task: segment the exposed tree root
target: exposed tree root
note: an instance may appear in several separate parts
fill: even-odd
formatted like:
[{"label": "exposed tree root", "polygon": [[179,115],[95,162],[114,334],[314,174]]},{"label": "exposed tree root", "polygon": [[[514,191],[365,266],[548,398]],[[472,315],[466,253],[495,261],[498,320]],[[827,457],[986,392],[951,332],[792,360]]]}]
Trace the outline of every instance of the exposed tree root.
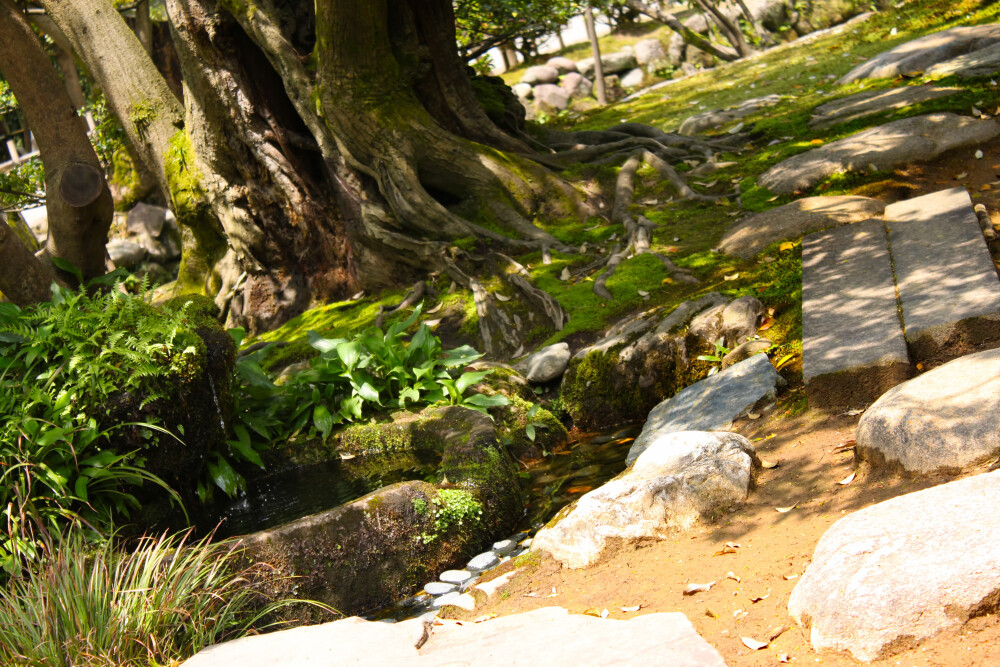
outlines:
[{"label": "exposed tree root", "polygon": [[614,273],[617,267],[624,261],[632,257],[644,254],[651,254],[658,258],[672,275],[673,279],[679,282],[690,283],[699,282],[689,271],[679,268],[667,257],[651,250],[650,245],[652,232],[656,225],[640,214],[636,222],[629,219],[625,222],[628,239],[624,249],[616,246],[607,262],[606,271],[595,280],[593,290],[596,295],[603,299],[610,300],[614,297],[607,288],[606,282]]},{"label": "exposed tree root", "polygon": [[415,283],[404,299],[394,306],[387,308],[381,305],[375,321],[376,328],[382,328],[386,317],[398,312],[404,309],[413,307],[422,300],[427,293],[428,288],[425,282],[422,280]]}]

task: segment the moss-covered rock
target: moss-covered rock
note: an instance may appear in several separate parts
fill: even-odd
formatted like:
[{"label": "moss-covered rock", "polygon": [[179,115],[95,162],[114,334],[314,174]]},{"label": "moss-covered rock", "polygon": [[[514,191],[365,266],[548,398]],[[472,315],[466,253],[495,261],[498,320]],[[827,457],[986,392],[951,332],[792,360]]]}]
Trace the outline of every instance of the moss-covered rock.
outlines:
[{"label": "moss-covered rock", "polygon": [[[494,410],[499,427],[499,432],[511,455],[518,459],[525,458],[532,459],[540,457],[566,442],[568,435],[566,428],[559,419],[548,410],[542,407],[534,408],[534,403],[516,396],[510,398],[510,403]],[[527,428],[530,423],[535,437],[531,438]]]},{"label": "moss-covered rock", "polygon": [[309,448],[289,453],[302,463],[339,457],[345,474],[369,477],[381,471],[410,466],[416,461],[438,460],[442,481],[437,485],[419,481],[399,483],[382,489],[351,503],[247,538],[255,554],[295,577],[297,595],[326,602],[344,613],[362,613],[410,593],[445,568],[457,565],[512,529],[523,514],[523,501],[514,465],[497,434],[497,427],[489,416],[460,406],[429,408],[417,414],[399,413],[387,423],[354,425]]},{"label": "moss-covered rock", "polygon": [[656,404],[704,376],[710,369],[709,365],[694,361],[698,355],[712,350],[717,327],[713,324],[716,314],[720,319],[727,299],[718,294],[712,293],[687,302],[670,311],[652,311],[623,321],[612,327],[601,341],[578,352],[571,361],[563,380],[561,397],[567,411],[578,428],[595,430],[621,423],[642,421]]}]

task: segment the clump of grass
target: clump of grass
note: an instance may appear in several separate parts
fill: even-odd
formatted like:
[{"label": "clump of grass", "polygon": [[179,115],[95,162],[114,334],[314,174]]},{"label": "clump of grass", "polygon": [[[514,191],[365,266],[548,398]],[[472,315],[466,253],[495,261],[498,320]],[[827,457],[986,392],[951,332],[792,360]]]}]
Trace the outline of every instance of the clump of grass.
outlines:
[{"label": "clump of grass", "polygon": [[236,542],[187,541],[189,534],[141,538],[134,549],[126,552],[107,539],[92,545],[83,531],[73,530],[50,547],[51,558],[44,564],[8,581],[0,591],[0,663],[56,666],[89,665],[163,665],[187,658],[208,645],[248,634],[255,624],[284,603],[268,603],[250,582],[273,575],[259,566],[248,567]]}]

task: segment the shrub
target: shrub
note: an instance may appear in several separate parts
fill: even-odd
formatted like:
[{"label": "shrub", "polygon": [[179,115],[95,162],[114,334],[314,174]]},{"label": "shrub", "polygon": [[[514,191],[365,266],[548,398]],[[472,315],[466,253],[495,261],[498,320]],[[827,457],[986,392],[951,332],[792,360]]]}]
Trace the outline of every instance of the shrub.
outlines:
[{"label": "shrub", "polygon": [[187,658],[205,646],[246,634],[257,621],[284,604],[265,602],[249,582],[271,573],[260,566],[247,567],[235,542],[210,543],[208,538],[188,544],[188,534],[142,538],[134,550],[125,552],[106,539],[90,545],[80,529],[69,532],[52,550],[52,558],[42,566],[12,579],[0,591],[0,663],[57,666],[88,665],[164,665]]}]

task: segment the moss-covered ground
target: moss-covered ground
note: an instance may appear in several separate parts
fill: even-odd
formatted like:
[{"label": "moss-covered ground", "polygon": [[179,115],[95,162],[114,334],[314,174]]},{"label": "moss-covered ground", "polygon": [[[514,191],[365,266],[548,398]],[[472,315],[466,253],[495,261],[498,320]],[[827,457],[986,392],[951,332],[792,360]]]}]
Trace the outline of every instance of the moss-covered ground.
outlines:
[{"label": "moss-covered ground", "polygon": [[[555,296],[571,317],[560,332],[539,332],[525,347],[568,339],[574,347],[595,338],[603,328],[631,313],[658,306],[672,306],[712,290],[734,296],[753,294],[773,311],[773,322],[765,335],[777,344],[776,356],[801,352],[801,267],[799,241],[771,246],[749,261],[712,252],[727,228],[742,216],[788,203],[793,197],[777,196],[756,184],[757,176],[786,157],[891,120],[940,110],[968,114],[972,107],[990,110],[1000,106],[998,87],[990,78],[962,80],[950,76],[935,83],[962,87],[965,92],[819,131],[806,124],[815,105],[866,90],[929,82],[920,76],[904,80],[867,80],[839,87],[835,81],[859,63],[883,51],[920,36],[957,25],[969,25],[1000,20],[1000,3],[930,1],[908,2],[840,31],[800,43],[786,44],[744,61],[726,64],[677,81],[632,100],[557,121],[568,129],[604,129],[624,121],[645,123],[674,132],[685,118],[704,110],[725,108],[754,97],[777,94],[782,102],[741,120],[748,138],[740,151],[718,155],[718,161],[732,164],[705,176],[688,177],[700,192],[723,195],[738,186],[741,194],[710,203],[685,201],[650,169],[640,170],[632,214],[642,214],[657,224],[651,249],[668,256],[699,279],[695,286],[674,281],[655,256],[637,256],[622,263],[606,285],[615,298],[604,300],[593,293],[593,282],[602,269],[568,281],[560,280],[565,268],[575,271],[595,260],[594,248],[602,248],[605,258],[625,232],[621,225],[610,225],[604,217],[539,219],[535,222],[571,247],[588,244],[588,255],[552,253],[551,264],[544,264],[538,251],[518,257],[538,286]],[[380,307],[396,304],[405,292],[396,290],[350,302],[321,305],[259,339],[294,343],[278,353],[285,358],[306,354],[305,335],[310,328],[326,335],[349,333],[373,323]],[[424,319],[440,321],[440,330],[467,342],[475,339],[477,320],[470,294],[460,289],[448,292],[445,279],[440,282],[442,308]],[[901,174],[886,172],[834,176],[803,195],[832,194],[880,194],[899,184]],[[576,167],[563,174],[571,180],[596,182],[600,192],[611,192],[618,167]],[[601,40],[606,53],[651,35],[669,39],[665,28],[645,24],[629,35],[609,35]],[[585,45],[570,47],[563,54],[577,59],[587,55]],[[521,76],[516,70],[506,75],[512,82]],[[723,137],[734,123],[716,130]]]}]

